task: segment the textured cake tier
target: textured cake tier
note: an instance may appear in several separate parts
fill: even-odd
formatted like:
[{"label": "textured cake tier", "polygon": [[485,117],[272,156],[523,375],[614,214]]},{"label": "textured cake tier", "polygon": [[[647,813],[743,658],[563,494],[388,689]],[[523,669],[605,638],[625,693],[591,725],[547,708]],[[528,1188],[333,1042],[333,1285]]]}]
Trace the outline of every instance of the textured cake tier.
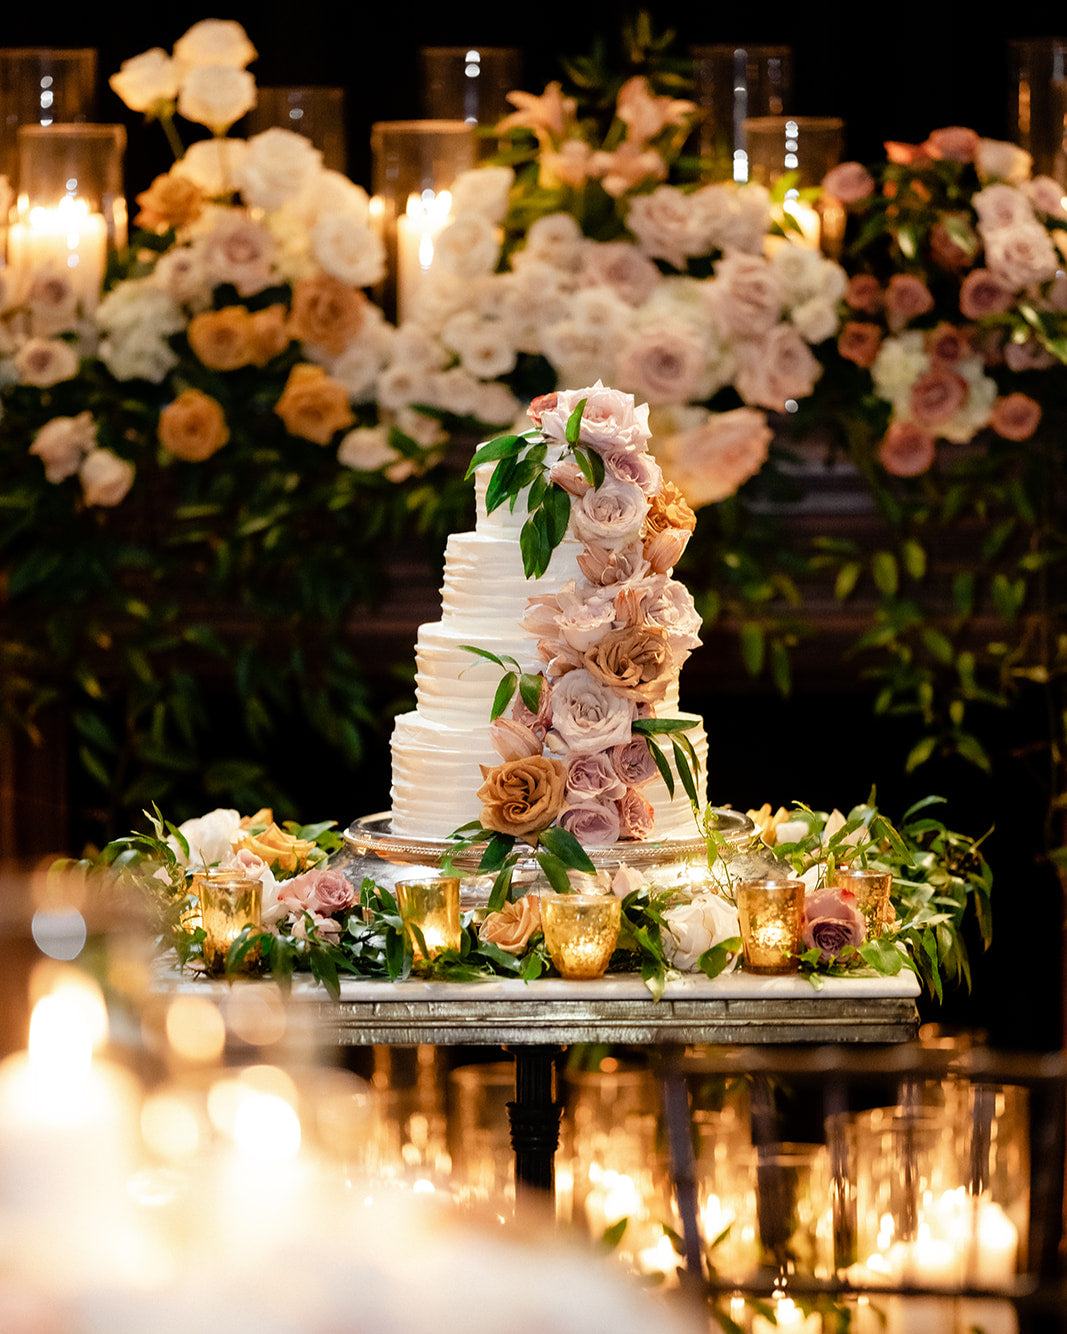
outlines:
[{"label": "textured cake tier", "polygon": [[[557,591],[566,581],[582,577],[576,560],[582,549],[580,543],[567,538],[555,551],[544,576],[526,579],[517,540],[487,533],[455,533],[447,540],[442,591],[442,618],[457,631],[476,636],[498,634],[503,626],[517,626],[525,612],[528,599],[540,593]],[[528,644],[534,643],[529,635],[523,635]],[[477,637],[473,642],[485,647]]]},{"label": "textured cake tier", "polygon": [[[481,765],[492,766],[500,760],[489,741],[488,725],[455,728],[432,723],[415,711],[397,717],[392,738],[392,784],[391,795],[392,833],[405,837],[446,838],[461,826],[480,817],[480,806],[475,794],[482,782]],[[658,776],[641,790],[655,810],[655,838],[693,837],[697,831],[690,803],[679,783],[672,799]],[[695,723],[687,734],[697,753],[702,781],[707,770],[707,740],[702,721],[695,714],[676,715]],[[699,787],[702,806],[705,800],[703,780]]]}]

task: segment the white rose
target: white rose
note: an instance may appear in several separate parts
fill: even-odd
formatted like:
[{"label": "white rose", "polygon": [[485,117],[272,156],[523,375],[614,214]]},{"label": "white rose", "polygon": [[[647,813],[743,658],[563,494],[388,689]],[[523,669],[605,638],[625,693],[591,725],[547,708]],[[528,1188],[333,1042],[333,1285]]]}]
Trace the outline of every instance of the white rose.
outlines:
[{"label": "white rose", "polygon": [[248,147],[245,140],[222,138],[213,138],[195,142],[188,147],[180,160],[175,164],[171,171],[184,176],[198,186],[208,198],[213,199],[225,197],[236,189],[240,166]]},{"label": "white rose", "polygon": [[370,225],[370,197],[365,189],[335,170],[324,168],[316,173],[305,183],[297,197],[284,206],[293,211],[309,230],[324,214],[341,213],[349,215],[353,220],[364,225]]},{"label": "white rose", "polygon": [[648,500],[638,484],[607,476],[599,488],[590,488],[580,497],[572,500],[572,522],[575,534],[584,542],[611,548],[624,545],[639,536],[649,508]]},{"label": "white rose", "polygon": [[338,356],[322,360],[329,375],[344,386],[352,402],[368,401],[374,398],[376,381],[390,355],[393,331],[378,308],[368,304],[367,313],[359,333]]},{"label": "white rose", "polygon": [[837,334],[840,323],[837,304],[819,297],[813,297],[792,308],[790,315],[791,322],[807,343],[818,344]]},{"label": "white rose", "polygon": [[517,351],[502,334],[500,321],[482,319],[473,311],[459,312],[449,320],[442,332],[442,341],[456,353],[464,369],[481,379],[494,379],[513,370],[517,361]]},{"label": "white rose", "polygon": [[439,265],[454,274],[467,280],[493,272],[499,257],[500,243],[497,230],[489,219],[479,214],[467,214],[456,219],[439,234],[434,245],[434,268]]},{"label": "white rose", "polygon": [[181,63],[193,66],[228,66],[243,68],[256,58],[257,52],[240,24],[231,20],[206,19],[195,23],[174,45],[174,56]]},{"label": "white rose", "polygon": [[[674,906],[665,911],[664,918],[668,930],[663,939],[664,950],[671,965],[682,972],[694,971],[702,954],[717,944],[740,935],[737,910],[718,894],[705,893],[695,896],[691,902]],[[728,967],[732,969],[738,963],[736,954]]]},{"label": "white rose", "polygon": [[152,274],[152,281],[161,286],[177,302],[195,311],[209,308],[212,301],[213,281],[204,263],[202,248],[196,245],[174,247],[159,258]]},{"label": "white rose", "polygon": [[520,268],[533,259],[543,261],[555,268],[569,272],[577,272],[581,266],[584,238],[577,220],[570,213],[554,213],[537,218],[528,228],[526,246],[513,256],[513,267]]},{"label": "white rose", "polygon": [[109,86],[132,111],[143,113],[154,113],[173,102],[178,93],[182,72],[177,63],[161,48],[155,47],[123,62],[118,72],[110,77]]},{"label": "white rose", "polygon": [[598,333],[579,326],[574,320],[568,318],[554,322],[541,330],[540,344],[534,346],[520,328],[513,335],[516,347],[529,351],[537,351],[549,361],[555,373],[557,383],[577,383],[587,381],[598,373],[607,374],[610,379],[617,379],[615,372],[616,348]]},{"label": "white rose", "polygon": [[321,215],[310,231],[311,253],[325,272],[350,286],[363,288],[376,284],[385,276],[386,264],[385,246],[379,235],[347,213],[332,212]]},{"label": "white rose", "polygon": [[929,363],[924,344],[924,337],[921,331],[910,331],[898,336],[883,339],[871,369],[872,380],[879,395],[892,403],[907,396],[915,380],[927,367]]},{"label": "white rose", "polygon": [[179,831],[187,841],[189,848],[189,856],[187,861],[176,839],[171,836],[167,841],[174,850],[182,864],[193,866],[208,866],[231,859],[234,844],[241,838],[241,817],[237,810],[217,808],[207,814],[187,820],[179,826]]},{"label": "white rose", "polygon": [[94,448],[96,440],[96,425],[91,413],[86,410],[75,417],[56,417],[45,424],[36,434],[29,450],[30,454],[40,458],[44,465],[46,479],[51,483],[57,483],[77,473],[81,463],[86,454]]},{"label": "white rose", "polygon": [[273,127],[249,138],[245,153],[237,171],[237,184],[246,204],[272,212],[298,196],[321,171],[322,155],[307,137],[279,127]]},{"label": "white rose", "polygon": [[472,414],[478,421],[493,426],[502,426],[513,421],[520,412],[520,402],[506,385],[498,381],[487,381],[477,387],[472,408]]},{"label": "white rose", "polygon": [[979,139],[975,160],[975,167],[981,180],[997,179],[1020,185],[1029,178],[1032,162],[1031,155],[1013,143],[989,139]]},{"label": "white rose", "polygon": [[114,507],[122,501],[132,486],[135,474],[134,466],[109,450],[98,448],[90,451],[83,460],[78,471],[85,503],[90,506]]},{"label": "white rose", "polygon": [[397,452],[389,443],[389,429],[379,426],[370,428],[361,428],[350,431],[342,438],[337,455],[340,464],[357,471],[371,472],[377,471],[397,461]]},{"label": "white rose", "polygon": [[238,120],[256,105],[256,91],[254,78],[246,70],[224,65],[200,65],[190,70],[183,79],[178,98],[178,111],[186,119],[206,126],[216,135],[222,135]]},{"label": "white rose", "polygon": [[451,185],[451,213],[457,217],[466,213],[478,213],[495,225],[502,223],[507,211],[510,190],[515,178],[514,170],[506,166],[485,166],[471,169],[461,173]]}]

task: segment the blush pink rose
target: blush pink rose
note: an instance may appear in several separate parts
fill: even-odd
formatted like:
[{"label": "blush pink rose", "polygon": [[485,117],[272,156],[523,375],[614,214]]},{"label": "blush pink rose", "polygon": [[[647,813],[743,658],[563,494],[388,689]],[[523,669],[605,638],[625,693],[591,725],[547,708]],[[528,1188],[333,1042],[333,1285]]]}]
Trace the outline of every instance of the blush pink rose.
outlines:
[{"label": "blush pink rose", "polygon": [[895,332],[902,329],[913,320],[931,310],[933,306],[933,297],[925,283],[921,279],[909,274],[894,274],[889,281],[886,293],[886,308],[888,321],[891,329]]},{"label": "blush pink rose", "polygon": [[779,321],[784,303],[784,294],[774,270],[763,257],[735,252],[725,255],[717,267],[707,297],[713,319],[724,332],[746,338],[755,338],[768,333]]},{"label": "blush pink rose", "polygon": [[617,804],[619,819],[619,839],[645,841],[653,837],[655,826],[654,807],[637,788],[629,788]]},{"label": "blush pink rose", "polygon": [[1031,285],[1048,280],[1055,276],[1059,262],[1056,251],[1048,234],[1042,225],[1036,221],[1003,228],[985,238],[986,266],[1002,284],[1014,292]]},{"label": "blush pink rose", "polygon": [[1022,441],[1032,436],[1041,419],[1042,411],[1040,405],[1029,396],[1020,392],[1016,392],[997,399],[994,404],[990,423],[993,429],[1003,438],[1014,441]]},{"label": "blush pink rose", "polygon": [[751,408],[741,408],[710,416],[705,423],[671,437],[665,445],[665,467],[693,508],[719,501],[735,493],[742,484],[757,473],[766,461],[773,434],[763,413]]},{"label": "blush pink rose", "polygon": [[532,728],[511,718],[497,717],[490,726],[490,743],[503,760],[526,758],[542,753],[542,740]]},{"label": "blush pink rose", "polygon": [[891,424],[878,449],[878,458],[886,472],[899,477],[913,477],[928,471],[934,461],[936,448],[934,436],[911,421],[896,421]]},{"label": "blush pink rose", "polygon": [[869,171],[860,162],[850,161],[836,165],[824,178],[822,184],[822,190],[844,205],[857,203],[867,198],[873,193],[875,183]]},{"label": "blush pink rose", "polygon": [[601,486],[576,499],[572,505],[572,522],[575,533],[581,540],[609,547],[626,545],[639,535],[650,504],[636,483],[607,478]]},{"label": "blush pink rose", "polygon": [[603,847],[616,843],[620,837],[620,818],[614,802],[587,801],[566,806],[559,817],[559,824],[575,837],[584,847]]},{"label": "blush pink rose", "polygon": [[866,923],[856,904],[856,897],[852,890],[825,888],[812,894],[805,894],[802,924],[802,938],[807,949],[819,948],[822,963],[833,963],[846,948],[859,946],[866,940]]},{"label": "blush pink rose", "polygon": [[326,867],[303,873],[312,878],[305,901],[310,910],[321,916],[331,916],[344,911],[353,906],[358,897],[354,886],[341,871]]},{"label": "blush pink rose", "polygon": [[935,363],[916,378],[909,395],[909,407],[913,421],[921,427],[934,430],[947,424],[965,404],[969,391],[966,380],[947,366]]},{"label": "blush pink rose", "polygon": [[960,311],[968,319],[978,319],[1003,313],[1009,309],[1013,300],[1012,294],[987,268],[976,268],[966,275],[960,288]]},{"label": "blush pink rose", "polygon": [[254,295],[268,286],[272,279],[275,244],[269,233],[246,215],[231,210],[221,217],[204,241],[202,252],[203,267],[215,283],[231,283],[242,297]]},{"label": "blush pink rose", "polygon": [[36,434],[28,451],[43,461],[46,479],[51,483],[58,483],[76,474],[84,458],[96,445],[96,424],[90,411],[86,410],[73,417],[56,417],[47,422]]},{"label": "blush pink rose", "polygon": [[707,350],[704,339],[699,331],[684,323],[663,320],[637,329],[626,340],[618,353],[616,373],[620,381],[628,385],[636,395],[659,404],[681,404],[692,400],[703,382],[707,361]]},{"label": "blush pink rose", "polygon": [[848,321],[842,328],[837,341],[837,349],[840,356],[863,368],[869,368],[875,361],[882,339],[882,332],[879,326],[873,323],[864,321]]},{"label": "blush pink rose", "polygon": [[528,413],[547,435],[559,441],[564,441],[567,422],[579,403],[585,399],[579,438],[581,442],[599,451],[635,451],[643,449],[650,437],[647,403],[636,404],[632,394],[608,388],[598,381],[594,386],[578,390],[560,391],[534,399]]},{"label": "blush pink rose", "polygon": [[547,741],[565,751],[602,751],[630,739],[632,722],[636,716],[635,703],[616,694],[584,668],[568,672],[553,685],[551,696],[551,729]]},{"label": "blush pink rose", "polygon": [[822,367],[809,346],[791,324],[783,322],[777,325],[761,340],[746,341],[738,348],[735,387],[747,404],[773,411],[784,411],[788,401],[809,396],[822,373]]},{"label": "blush pink rose", "polygon": [[582,267],[579,277],[580,283],[607,287],[628,305],[637,307],[645,302],[662,280],[662,275],[653,261],[634,244],[626,241],[600,242],[590,241],[582,251]]}]

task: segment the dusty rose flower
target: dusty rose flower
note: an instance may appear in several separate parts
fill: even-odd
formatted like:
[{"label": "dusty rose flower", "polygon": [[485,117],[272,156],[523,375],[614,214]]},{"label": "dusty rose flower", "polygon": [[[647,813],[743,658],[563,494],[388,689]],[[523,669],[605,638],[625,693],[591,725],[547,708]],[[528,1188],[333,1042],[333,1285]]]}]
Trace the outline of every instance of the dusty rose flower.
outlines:
[{"label": "dusty rose flower", "polygon": [[366,317],[367,299],[361,290],[323,273],[299,280],[294,286],[289,324],[290,335],[334,355],[338,355],[359,335]]},{"label": "dusty rose flower", "polygon": [[622,547],[610,549],[596,544],[587,544],[577,556],[578,565],[585,577],[593,584],[605,587],[641,578],[648,572],[649,565],[640,541],[635,540]]},{"label": "dusty rose flower", "polygon": [[738,350],[735,386],[746,403],[774,411],[783,411],[789,401],[810,396],[823,371],[821,365],[810,348],[792,324],[783,322],[775,326],[763,339],[744,343]]},{"label": "dusty rose flower", "polygon": [[1004,346],[1004,362],[1011,371],[1018,373],[1033,370],[1044,370],[1058,364],[1055,356],[1032,337],[1022,342],[1010,341]]},{"label": "dusty rose flower", "polygon": [[964,405],[969,392],[966,380],[946,366],[935,363],[917,377],[912,386],[909,397],[909,407],[912,418],[918,426],[933,430],[948,423]]},{"label": "dusty rose flower", "polygon": [[[758,472],[766,460],[773,433],[763,413],[751,408],[739,408],[710,416],[703,424],[671,436],[664,444],[664,465],[672,482],[680,488],[691,508],[719,501],[735,493],[742,484]],[[665,534],[679,529],[664,529]],[[657,559],[654,568],[662,568]]]},{"label": "dusty rose flower", "polygon": [[885,302],[885,293],[877,278],[870,274],[857,274],[849,279],[845,294],[845,301],[852,309],[865,314],[877,314],[883,309]]},{"label": "dusty rose flower", "polygon": [[706,223],[695,196],[670,185],[660,185],[648,193],[637,194],[630,200],[626,216],[626,225],[645,255],[654,260],[664,260],[675,268],[684,271],[690,256],[698,255],[707,249]]},{"label": "dusty rose flower", "polygon": [[634,243],[624,241],[602,242],[590,241],[582,251],[582,267],[579,278],[582,283],[606,286],[628,305],[639,306],[649,298],[662,279],[659,269]]},{"label": "dusty rose flower", "polygon": [[331,916],[348,909],[357,901],[358,896],[354,886],[340,870],[327,867],[322,867],[303,873],[310,881],[305,901],[313,913],[325,916]]},{"label": "dusty rose flower", "polygon": [[960,312],[968,319],[977,319],[1003,313],[1009,309],[1013,300],[1012,293],[987,268],[976,268],[966,275],[960,289]]},{"label": "dusty rose flower", "polygon": [[802,924],[802,936],[807,949],[819,948],[822,963],[832,963],[846,948],[858,946],[866,940],[866,925],[862,915],[856,906],[856,897],[852,890],[826,888],[805,896]]},{"label": "dusty rose flower", "polygon": [[518,837],[547,828],[556,818],[563,807],[566,770],[563,762],[547,756],[538,755],[506,762],[492,768],[482,767],[483,781],[476,794],[482,804],[481,821],[485,828]]},{"label": "dusty rose flower", "polygon": [[96,445],[96,425],[90,411],[86,410],[74,417],[55,417],[48,422],[36,433],[28,451],[43,461],[46,479],[51,483],[57,483],[77,473],[83,459]]},{"label": "dusty rose flower", "polygon": [[479,939],[495,944],[507,953],[518,956],[524,953],[531,937],[542,930],[539,898],[537,894],[526,894],[515,901],[507,904],[499,911],[489,913],[478,928]]},{"label": "dusty rose flower", "polygon": [[965,127],[946,127],[934,131],[930,134],[924,146],[928,155],[936,159],[946,159],[964,163],[972,162],[978,150],[979,144],[979,136],[975,131]]},{"label": "dusty rose flower", "polygon": [[542,753],[542,740],[532,728],[512,718],[499,717],[490,724],[490,742],[503,760],[527,758]]},{"label": "dusty rose flower", "polygon": [[561,391],[538,398],[531,406],[530,413],[548,436],[559,441],[564,441],[567,421],[579,402],[585,400],[579,435],[580,441],[602,453],[641,451],[651,436],[648,422],[649,410],[647,403],[636,404],[632,394],[605,387],[599,380],[594,386],[577,390]]},{"label": "dusty rose flower", "polygon": [[908,477],[920,475],[932,466],[935,456],[935,438],[912,421],[896,421],[891,424],[878,449],[879,460],[887,472],[895,476]]},{"label": "dusty rose flower", "polygon": [[610,759],[611,752],[595,754],[586,752],[572,755],[567,763],[566,800],[571,805],[592,801],[614,801],[623,795],[625,787]]},{"label": "dusty rose flower", "polygon": [[901,330],[914,319],[928,312],[933,306],[933,298],[927,286],[921,279],[909,274],[894,274],[890,279],[886,292],[886,308],[889,325],[894,332]]},{"label": "dusty rose flower", "polygon": [[39,388],[49,388],[57,384],[74,378],[78,371],[79,359],[76,350],[68,343],[56,338],[30,337],[19,349],[14,360],[15,369],[23,383]]},{"label": "dusty rose flower", "polygon": [[641,736],[634,736],[629,742],[614,746],[608,753],[614,771],[623,785],[628,788],[638,788],[655,778],[658,770],[647,743]]},{"label": "dusty rose flower", "polygon": [[866,168],[859,162],[849,161],[837,165],[823,178],[822,187],[825,192],[841,203],[846,205],[859,202],[871,195],[874,189],[874,180]]},{"label": "dusty rose flower", "polygon": [[980,231],[987,236],[996,231],[1034,222],[1032,207],[1026,193],[1013,186],[1002,182],[998,182],[987,186],[973,196],[972,204],[978,216]]},{"label": "dusty rose flower", "polygon": [[135,471],[133,464],[106,449],[91,449],[83,459],[78,472],[85,503],[89,506],[113,507],[118,505],[128,493],[134,481]]},{"label": "dusty rose flower", "polygon": [[993,429],[1003,438],[1014,441],[1021,441],[1032,436],[1040,421],[1042,413],[1040,405],[1032,398],[1020,392],[1016,392],[996,399],[994,403],[990,423]]},{"label": "dusty rose flower", "polygon": [[705,374],[707,355],[705,340],[701,332],[685,322],[661,320],[635,329],[618,350],[616,374],[634,393],[649,401],[664,404],[681,404],[699,396],[698,391]]},{"label": "dusty rose flower", "polygon": [[616,694],[585,669],[576,669],[567,673],[553,685],[551,693],[551,728],[547,740],[569,751],[587,751],[598,752],[630,739],[632,723],[636,715],[634,702]]},{"label": "dusty rose flower", "polygon": [[649,509],[649,502],[639,487],[633,483],[621,482],[613,478],[607,478],[598,489],[591,489],[572,503],[572,521],[575,533],[583,541],[609,546],[626,545],[639,534]]},{"label": "dusty rose flower", "polygon": [[635,788],[628,788],[625,794],[617,803],[619,819],[619,839],[645,841],[653,836],[655,827],[654,807],[643,794]]},{"label": "dusty rose flower", "polygon": [[576,838],[584,847],[606,847],[619,841],[621,835],[619,814],[615,802],[606,803],[590,800],[565,806],[559,817],[559,824]]},{"label": "dusty rose flower", "polygon": [[608,632],[582,656],[583,665],[595,678],[624,698],[643,703],[656,703],[663,700],[676,672],[676,661],[666,633],[658,628],[627,626]]},{"label": "dusty rose flower", "polygon": [[140,211],[135,220],[137,225],[147,230],[164,231],[170,228],[183,228],[197,220],[203,212],[205,204],[204,194],[197,184],[188,177],[176,172],[169,172],[157,176],[150,187],[136,196]]},{"label": "dusty rose flower", "polygon": [[174,456],[187,462],[202,462],[211,457],[228,442],[230,434],[223,409],[216,399],[199,390],[191,389],[184,391],[173,401],[161,410],[157,429],[160,442]]},{"label": "dusty rose flower", "polygon": [[947,365],[955,365],[971,354],[973,350],[967,331],[947,323],[941,323],[927,335],[925,342],[926,348],[932,360]]},{"label": "dusty rose flower", "polygon": [[767,333],[777,324],[783,307],[784,295],[774,270],[763,257],[733,252],[720,261],[709,289],[708,300],[714,320],[726,332],[745,338],[755,338]]},{"label": "dusty rose flower", "polygon": [[856,321],[847,321],[842,328],[837,341],[838,352],[841,357],[861,367],[868,368],[873,364],[881,343],[882,333],[879,326],[870,322]]},{"label": "dusty rose flower", "polygon": [[637,484],[645,495],[651,499],[661,490],[663,482],[662,471],[654,456],[646,450],[629,452],[617,450],[612,450],[603,454],[603,459],[607,473],[618,480]]},{"label": "dusty rose flower", "polygon": [[291,371],[274,411],[282,420],[289,433],[321,445],[328,445],[337,433],[352,426],[355,420],[345,388],[329,377],[322,368],[306,363],[298,363]]},{"label": "dusty rose flower", "polygon": [[573,497],[579,497],[583,495],[590,489],[591,483],[576,462],[570,459],[557,461],[550,469],[549,478],[552,483],[559,486]]},{"label": "dusty rose flower", "polygon": [[255,352],[252,319],[248,309],[242,306],[229,306],[221,309],[204,311],[194,316],[187,327],[187,336],[190,348],[203,365],[213,370],[231,371],[250,364]]},{"label": "dusty rose flower", "polygon": [[1050,176],[1038,176],[1024,183],[1023,188],[1033,207],[1039,212],[1062,221],[1067,219],[1067,204],[1063,185]]}]

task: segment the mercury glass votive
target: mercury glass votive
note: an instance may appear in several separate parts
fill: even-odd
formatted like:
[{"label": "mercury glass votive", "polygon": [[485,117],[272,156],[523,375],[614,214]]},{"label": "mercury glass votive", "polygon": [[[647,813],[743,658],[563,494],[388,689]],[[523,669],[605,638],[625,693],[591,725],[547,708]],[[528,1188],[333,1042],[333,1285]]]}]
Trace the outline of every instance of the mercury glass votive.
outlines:
[{"label": "mercury glass votive", "polygon": [[408,935],[416,962],[433,959],[445,950],[458,950],[461,942],[461,927],[459,907],[460,881],[458,877],[438,877],[429,879],[397,882],[395,888],[398,907]]},{"label": "mercury glass votive", "polygon": [[746,971],[764,974],[787,974],[798,970],[801,944],[801,924],[805,886],[801,880],[762,878],[741,882],[737,887],[737,905],[743,948],[743,963]]},{"label": "mercury glass votive", "polygon": [[866,923],[868,938],[884,932],[895,918],[890,898],[893,879],[892,873],[871,868],[840,866],[835,870],[833,884],[835,888],[850,890],[856,897],[856,906],[863,916]]},{"label": "mercury glass votive", "polygon": [[[201,920],[205,935],[202,947],[205,961],[210,971],[217,972],[224,970],[230,946],[247,927],[259,927],[261,923],[262,893],[261,881],[248,876],[241,868],[207,868],[194,874],[192,890],[199,900]],[[257,955],[251,950],[245,959],[251,964]]]},{"label": "mercury glass votive", "polygon": [[595,980],[605,972],[615,947],[621,922],[621,901],[613,895],[562,894],[541,896],[541,918],[545,941],[553,964],[564,978],[572,980]]}]

